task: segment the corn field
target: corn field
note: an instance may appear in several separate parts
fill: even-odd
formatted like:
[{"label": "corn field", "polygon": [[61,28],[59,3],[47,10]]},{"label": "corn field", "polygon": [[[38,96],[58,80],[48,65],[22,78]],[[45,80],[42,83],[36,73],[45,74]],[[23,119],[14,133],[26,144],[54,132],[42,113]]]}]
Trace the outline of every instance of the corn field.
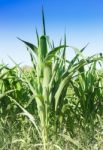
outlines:
[{"label": "corn field", "polygon": [[[39,35],[36,29],[37,45],[25,41],[19,38],[20,44],[24,44],[26,47],[31,59],[32,65],[29,69],[23,68],[16,62],[12,59],[14,66],[10,68],[6,64],[0,64],[0,150],[103,150],[103,82],[103,55],[102,53],[87,57],[83,53],[86,48],[88,44],[81,49],[68,45],[67,40],[66,33],[65,33],[62,41],[55,47],[55,42],[51,42],[46,32],[44,13],[42,9],[42,33],[43,34]],[[75,56],[70,60],[67,59],[66,55],[69,50],[75,51]]]}]

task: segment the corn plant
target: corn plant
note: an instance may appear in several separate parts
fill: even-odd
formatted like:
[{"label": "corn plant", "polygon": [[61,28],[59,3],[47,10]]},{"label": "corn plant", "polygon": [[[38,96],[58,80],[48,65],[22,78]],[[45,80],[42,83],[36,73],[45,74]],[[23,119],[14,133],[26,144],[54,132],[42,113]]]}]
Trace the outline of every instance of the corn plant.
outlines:
[{"label": "corn plant", "polygon": [[[16,115],[22,111],[16,106],[15,108],[14,103],[10,103],[10,101],[8,97],[8,96],[15,97],[17,101],[23,105],[25,108],[25,105],[29,102],[25,99],[28,99],[30,95],[29,88],[27,91],[27,87],[28,88],[26,84],[24,84],[21,80],[21,78],[18,71],[17,72],[17,68],[16,66],[12,68],[10,68],[6,65],[1,65],[0,68],[0,114],[1,118],[0,119],[8,118],[9,122],[14,122],[16,118]],[[32,111],[31,112],[32,114]]]},{"label": "corn plant", "polygon": [[[102,110],[103,104],[102,106],[103,92],[103,88],[101,75],[100,77],[96,68],[96,62],[95,62],[90,65],[88,70],[86,72],[85,67],[82,66],[78,71],[79,72],[78,76],[76,80],[71,82],[75,92],[75,96],[79,97],[78,98],[78,103],[77,107],[79,108],[79,112],[81,109],[81,118],[82,116],[84,120],[84,124],[88,127],[91,125],[92,130],[93,129],[95,122],[96,118],[98,115],[102,115]],[[81,125],[82,127],[82,122]],[[88,124],[89,126],[87,126]],[[84,125],[83,126],[84,128]]]}]

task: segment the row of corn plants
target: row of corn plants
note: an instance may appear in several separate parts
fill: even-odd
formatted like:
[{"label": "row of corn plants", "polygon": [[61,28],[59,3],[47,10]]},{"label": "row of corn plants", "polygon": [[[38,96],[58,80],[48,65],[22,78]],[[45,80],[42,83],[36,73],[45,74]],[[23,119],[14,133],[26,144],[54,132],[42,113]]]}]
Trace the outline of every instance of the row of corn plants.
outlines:
[{"label": "row of corn plants", "polygon": [[[5,119],[5,115],[8,119],[7,118],[7,122],[13,121],[20,122],[19,128],[21,129],[22,124],[24,119],[21,115],[26,116],[35,128],[35,133],[38,138],[39,143],[34,143],[36,147],[44,150],[55,149],[62,149],[53,139],[57,140],[60,136],[62,141],[68,140],[72,144],[73,148],[80,149],[86,149],[88,144],[88,139],[93,140],[95,133],[95,129],[100,122],[100,117],[103,112],[103,79],[102,81],[103,74],[98,71],[96,67],[98,63],[102,63],[103,59],[102,54],[94,55],[90,57],[84,57],[83,52],[87,45],[81,49],[78,49],[67,44],[66,35],[64,35],[64,41],[59,43],[59,44],[56,48],[54,42],[50,42],[46,32],[44,13],[42,9],[42,29],[43,31],[40,37],[36,29],[37,42],[37,46],[31,43],[18,38],[21,41],[27,46],[27,51],[29,52],[32,64],[31,70],[27,71],[24,70],[13,60],[16,66],[10,69],[5,65],[1,65],[0,68],[1,75],[0,76],[0,109],[1,119],[2,123]],[[78,143],[74,140],[78,132],[81,133],[80,129],[84,132],[85,136],[85,142],[80,144],[78,141]],[[70,61],[66,57],[66,49],[75,51],[75,55]],[[83,143],[84,147],[81,147]],[[21,121],[19,121],[21,117]]]}]

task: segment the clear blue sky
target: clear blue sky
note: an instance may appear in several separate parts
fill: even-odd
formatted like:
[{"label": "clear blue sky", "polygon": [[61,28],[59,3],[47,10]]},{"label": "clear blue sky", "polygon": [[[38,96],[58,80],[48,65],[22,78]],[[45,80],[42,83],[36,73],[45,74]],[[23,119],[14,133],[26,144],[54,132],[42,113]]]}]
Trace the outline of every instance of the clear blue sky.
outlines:
[{"label": "clear blue sky", "polygon": [[[89,42],[90,43],[88,47],[85,52],[86,55],[91,55],[99,52],[103,52],[103,0],[43,0],[0,0],[0,63],[2,60],[6,63],[11,63],[9,59],[8,60],[8,55],[9,55],[15,59],[18,63],[21,62],[24,64],[29,64],[30,60],[27,52],[25,47],[21,42],[16,39],[16,37],[19,37],[28,41],[35,42],[36,42],[35,35],[35,27],[37,27],[39,31],[40,34],[41,32],[41,7],[42,3],[43,3],[45,11],[46,22],[47,32],[50,37],[58,43],[59,43],[59,39],[63,36],[65,27],[66,27],[67,34],[68,40],[68,44],[76,47],[81,48]],[[68,53],[72,56],[72,54],[71,49]]]}]

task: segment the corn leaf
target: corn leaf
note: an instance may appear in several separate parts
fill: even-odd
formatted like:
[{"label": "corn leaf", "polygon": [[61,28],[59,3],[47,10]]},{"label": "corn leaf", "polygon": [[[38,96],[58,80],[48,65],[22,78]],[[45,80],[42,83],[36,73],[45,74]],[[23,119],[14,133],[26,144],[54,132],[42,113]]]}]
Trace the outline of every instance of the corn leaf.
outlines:
[{"label": "corn leaf", "polygon": [[55,57],[56,54],[61,48],[68,47],[64,45],[60,46],[59,46],[51,50],[47,55],[45,59],[45,62],[51,61],[52,58]]},{"label": "corn leaf", "polygon": [[38,54],[38,48],[33,44],[25,41],[17,37],[17,39],[18,39],[24,43],[24,45],[25,43],[27,47],[28,46],[37,56]]}]

